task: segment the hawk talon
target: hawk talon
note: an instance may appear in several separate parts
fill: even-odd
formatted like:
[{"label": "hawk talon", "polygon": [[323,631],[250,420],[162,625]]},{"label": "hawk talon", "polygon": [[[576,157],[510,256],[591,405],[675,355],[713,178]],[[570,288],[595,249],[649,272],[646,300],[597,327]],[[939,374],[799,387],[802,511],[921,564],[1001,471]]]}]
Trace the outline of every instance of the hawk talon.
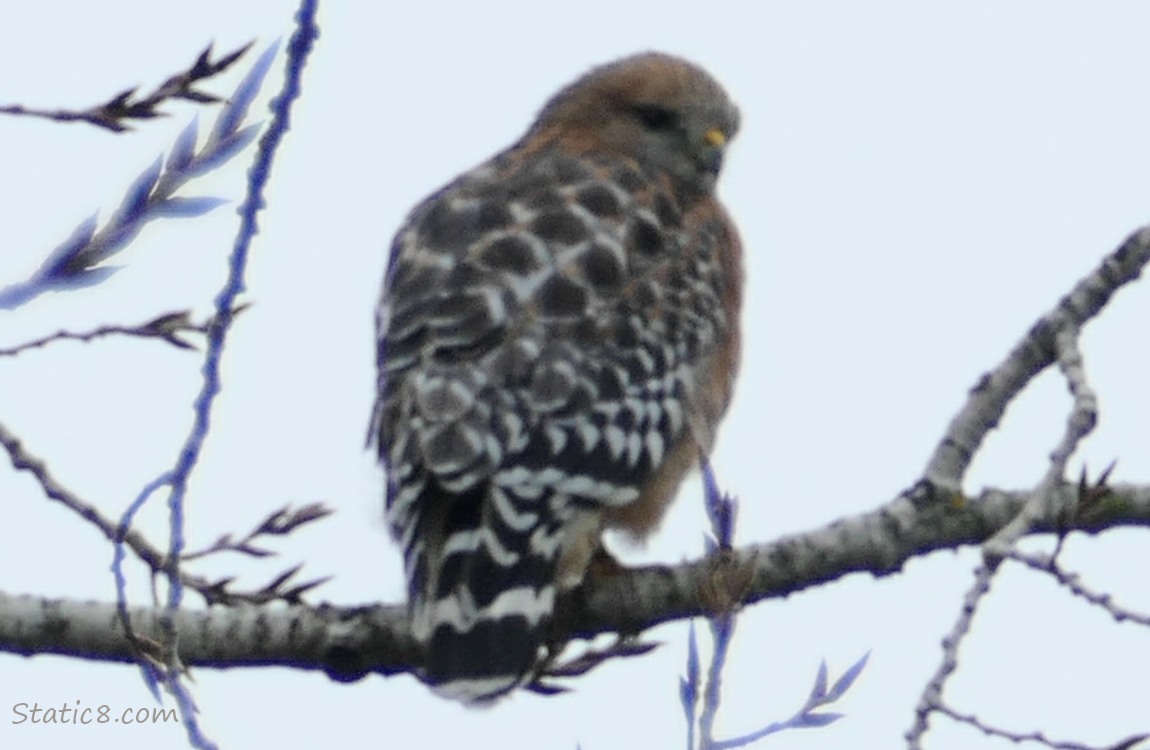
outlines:
[{"label": "hawk talon", "polygon": [[635,635],[619,635],[611,645],[602,649],[590,649],[564,662],[557,662],[561,652],[551,652],[538,666],[531,680],[524,686],[536,693],[551,695],[571,690],[571,689],[544,681],[548,678],[557,679],[568,679],[582,676],[610,660],[618,658],[627,658],[647,654],[662,644],[656,641],[642,641]]}]

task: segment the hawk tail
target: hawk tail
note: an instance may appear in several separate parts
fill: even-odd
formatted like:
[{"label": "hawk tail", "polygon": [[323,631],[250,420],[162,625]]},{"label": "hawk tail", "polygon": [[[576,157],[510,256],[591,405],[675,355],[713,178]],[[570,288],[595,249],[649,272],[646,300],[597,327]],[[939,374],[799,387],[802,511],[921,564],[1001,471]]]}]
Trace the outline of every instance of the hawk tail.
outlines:
[{"label": "hawk tail", "polygon": [[487,704],[529,680],[542,659],[556,594],[556,575],[562,540],[561,523],[555,517],[549,491],[529,498],[493,482],[482,483],[462,493],[445,491],[432,481],[424,487],[417,502],[419,533],[408,536],[414,543],[405,549],[413,634],[427,651],[422,679],[438,694],[469,704]]}]

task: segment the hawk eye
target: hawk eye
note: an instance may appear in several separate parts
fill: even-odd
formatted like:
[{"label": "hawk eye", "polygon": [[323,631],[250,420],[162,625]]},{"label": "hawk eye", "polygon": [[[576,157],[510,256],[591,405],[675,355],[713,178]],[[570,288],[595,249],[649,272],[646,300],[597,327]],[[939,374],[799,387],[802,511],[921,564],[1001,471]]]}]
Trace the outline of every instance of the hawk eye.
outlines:
[{"label": "hawk eye", "polygon": [[632,109],[636,115],[645,127],[654,130],[666,130],[675,126],[678,122],[678,116],[672,111],[662,106],[646,104],[647,105],[637,105]]}]

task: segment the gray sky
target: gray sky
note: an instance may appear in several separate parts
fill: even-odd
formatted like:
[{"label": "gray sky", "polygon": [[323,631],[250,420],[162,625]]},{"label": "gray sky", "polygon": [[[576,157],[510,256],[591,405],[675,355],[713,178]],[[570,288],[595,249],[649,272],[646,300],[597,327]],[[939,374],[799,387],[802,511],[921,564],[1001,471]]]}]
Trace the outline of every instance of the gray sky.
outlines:
[{"label": "gray sky", "polygon": [[[381,477],[362,444],[373,388],[372,314],[390,235],[416,200],[518,137],[547,96],[590,66],[642,49],[662,49],[699,61],[724,82],[744,113],[720,191],[744,234],[748,273],[745,358],[737,397],[713,458],[721,483],[742,499],[738,542],[766,541],[871,509],[913,482],[966,392],[1072,284],[1150,215],[1150,99],[1146,94],[1148,4],[1133,2],[808,3],[652,2],[371,4],[326,0],[321,35],[269,191],[248,274],[248,302],[229,345],[215,427],[187,499],[191,547],[249,527],[284,502],[326,501],[339,514],[284,541],[280,558],[257,564],[226,557],[202,568],[256,586],[299,560],[308,576],[334,575],[322,598],[345,604],[401,598],[400,562],[381,521]],[[524,694],[483,713],[438,700],[407,676],[338,686],[319,675],[277,670],[196,671],[194,688],[206,731],[224,747],[309,747],[331,740],[387,746],[614,749],[684,746],[677,682],[685,661],[685,622],[651,632],[666,644],[650,657],[606,666],[554,700]],[[883,581],[861,576],[748,610],[740,617],[719,727],[732,735],[787,716],[803,701],[822,657],[836,674],[870,648],[872,664],[838,708],[849,715],[830,729],[786,733],[764,748],[897,747],[978,560],[970,551],[934,555]],[[947,691],[953,706],[1012,729],[1099,744],[1145,730],[1150,634],[1073,600],[1044,578],[1008,567],[996,582]],[[174,460],[188,429],[199,376],[197,356],[147,342],[116,340],[93,345],[62,344],[0,363],[0,416],[69,486],[114,515]],[[9,8],[0,59],[0,103],[87,107],[130,85],[152,86],[187,65],[209,40],[221,50],[290,33],[291,2],[109,0],[99,4],[52,0]],[[106,216],[135,176],[169,146],[196,111],[207,131],[212,110],[180,105],[128,135],[26,119],[0,118],[0,286],[24,278],[75,225],[98,208]],[[0,347],[55,331],[143,321],[173,309],[206,311],[224,275],[236,219],[227,206],[204,219],[157,221],[120,257],[123,271],[93,290],[46,296],[15,313],[0,313]],[[1150,294],[1143,283],[1124,292],[1084,336],[1087,370],[1101,398],[1101,424],[1071,465],[1098,470],[1119,457],[1116,480],[1150,482],[1150,402],[1145,391]],[[9,517],[0,529],[0,591],[111,601],[110,550],[92,529],[48,501],[0,460],[0,494]],[[150,705],[135,669],[51,658],[0,657],[0,746],[181,747],[176,727],[14,727],[13,704]],[[977,459],[966,489],[1027,487],[1038,481],[1070,403],[1061,380],[1048,372],[1016,403]],[[1127,606],[1150,611],[1144,531],[1073,538],[1065,562]],[[629,561],[674,561],[701,554],[704,524],[697,481],[691,481],[654,542],[641,551],[614,546]],[[190,184],[183,194],[240,198],[247,160]],[[936,717],[930,748],[1011,747]],[[165,519],[161,503],[145,512],[140,525],[160,542]],[[146,603],[147,577],[136,569],[131,592]],[[239,73],[205,86],[226,95]],[[280,60],[265,93],[280,83]]]}]

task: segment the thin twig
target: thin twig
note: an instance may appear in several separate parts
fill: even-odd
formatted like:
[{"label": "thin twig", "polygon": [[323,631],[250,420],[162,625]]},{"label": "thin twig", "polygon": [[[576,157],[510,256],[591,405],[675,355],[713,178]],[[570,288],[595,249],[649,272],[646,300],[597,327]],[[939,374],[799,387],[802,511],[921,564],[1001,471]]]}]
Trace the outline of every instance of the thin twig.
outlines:
[{"label": "thin twig", "polygon": [[1075,400],[1062,437],[1050,456],[1050,465],[1018,513],[983,543],[984,565],[979,567],[955,624],[943,642],[943,651],[938,668],[924,687],[915,710],[914,721],[906,736],[910,750],[919,749],[932,712],[944,709],[942,696],[945,684],[958,665],[957,654],[978,608],[1003,557],[1012,552],[1017,541],[1026,535],[1078,513],[1076,507],[1066,507],[1066,503],[1076,504],[1080,493],[1066,494],[1064,478],[1068,462],[1082,440],[1093,430],[1097,419],[1097,399],[1087,380],[1078,341],[1083,325],[1098,314],[1120,288],[1138,278],[1150,259],[1150,227],[1143,227],[1128,237],[1119,248],[1104,259],[1100,266],[1075,285],[1053,310],[1043,316],[995,369],[983,375],[970,393],[968,401],[951,422],[924,470],[925,483],[938,495],[960,497],[965,473],[984,438],[998,423],[1009,403],[1041,372],[1056,361]]},{"label": "thin twig", "polygon": [[1007,559],[1016,561],[1034,570],[1050,575],[1062,586],[1068,589],[1073,595],[1083,599],[1091,604],[1102,608],[1117,622],[1130,621],[1150,628],[1150,615],[1142,614],[1115,604],[1109,594],[1094,591],[1082,583],[1078,574],[1068,572],[1059,567],[1054,556],[1048,556],[1024,553],[1015,549],[1006,554]]},{"label": "thin twig", "polygon": [[1077,499],[1078,493],[1057,492],[1062,487],[1067,464],[1082,439],[1092,431],[1097,417],[1096,397],[1087,382],[1077,341],[1081,329],[1071,321],[1064,329],[1055,332],[1053,340],[1060,369],[1067,378],[1074,402],[1063,436],[1050,455],[1050,465],[1020,511],[983,544],[985,563],[975,571],[975,580],[964,600],[960,614],[950,633],[943,641],[943,653],[938,667],[923,690],[915,710],[915,721],[907,736],[910,749],[917,750],[926,731],[930,712],[944,710],[943,693],[946,682],[958,667],[958,651],[969,632],[977,607],[989,591],[990,583],[1004,556],[1012,552],[1019,539],[1035,530],[1040,524],[1068,516],[1061,504],[1065,504],[1066,498]]},{"label": "thin twig", "polygon": [[[44,461],[27,451],[20,440],[4,425],[0,422],[0,444],[6,451],[15,470],[28,472],[37,482],[46,496],[67,508],[96,528],[110,542],[122,542],[155,574],[168,568],[166,555],[135,529],[124,529],[116,522],[104,516],[99,509],[70,490],[54,477]],[[318,579],[284,588],[292,576],[300,569],[296,567],[280,574],[270,583],[259,589],[245,592],[229,590],[232,578],[213,580],[181,571],[181,584],[201,595],[208,604],[232,604],[237,603],[262,604],[277,600],[300,604],[302,595],[327,579]],[[287,509],[271,515],[284,513]]]},{"label": "thin twig", "polygon": [[723,675],[736,624],[735,617],[728,612],[708,619],[712,636],[713,650],[704,686],[702,708],[699,717],[699,725],[700,747],[704,750],[711,750],[717,743],[715,736],[715,724],[721,703]]},{"label": "thin twig", "polygon": [[1063,514],[1074,514],[1075,509],[1059,509],[1056,505],[1057,499],[1067,497],[1053,491],[1062,483],[1069,460],[1083,439],[1092,432],[1097,422],[1097,398],[1087,381],[1078,342],[1081,329],[1074,323],[1055,333],[1054,342],[1059,368],[1066,378],[1074,402],[1062,438],[1050,455],[1050,465],[1020,514],[1009,524],[998,530],[984,545],[984,553],[993,560],[1001,557],[1011,550],[1020,538],[1031,531],[1040,520]]},{"label": "thin twig", "polygon": [[213,61],[211,57],[212,45],[204,49],[188,69],[169,78],[147,95],[136,96],[136,86],[120,92],[101,104],[82,110],[57,109],[53,110],[32,108],[17,104],[0,106],[0,114],[36,117],[59,122],[83,122],[117,133],[132,130],[127,121],[149,119],[167,115],[156,108],[174,98],[201,103],[215,103],[221,101],[219,97],[195,88],[196,84],[221,73],[233,65],[255,42],[250,42],[242,47]]},{"label": "thin twig", "polygon": [[[103,516],[97,508],[66,488],[52,475],[44,461],[28,452],[18,438],[0,422],[0,443],[5,449],[14,468],[19,471],[26,471],[34,477],[47,497],[62,504],[99,530],[110,541],[116,541],[119,525]],[[160,569],[165,565],[164,555],[159,549],[153,546],[138,531],[130,530],[121,538],[143,562],[153,569]]]},{"label": "thin twig", "polygon": [[[194,423],[178,454],[174,468],[161,474],[168,488],[169,539],[166,574],[169,578],[168,599],[160,620],[167,676],[164,684],[176,698],[191,743],[208,747],[210,743],[200,732],[193,704],[179,672],[178,632],[174,623],[184,600],[180,559],[184,549],[184,498],[188,482],[208,435],[212,410],[221,387],[220,376],[221,361],[239,295],[243,290],[249,249],[257,230],[257,214],[266,204],[264,194],[277,151],[288,131],[292,105],[300,95],[303,72],[318,35],[316,0],[302,0],[296,15],[296,26],[288,45],[285,77],[281,91],[271,102],[272,120],[260,139],[253,163],[249,171],[245,197],[239,209],[240,224],[229,260],[227,277],[215,301],[215,314],[207,335],[202,387],[194,400]],[[276,53],[278,42],[257,61],[218,120],[210,142],[238,137],[239,127]]]},{"label": "thin twig", "polygon": [[191,218],[203,215],[228,202],[219,198],[177,196],[177,191],[190,180],[219,167],[235,156],[256,138],[261,128],[259,122],[240,128],[270,61],[264,55],[221,111],[207,140],[197,152],[198,124],[193,119],[177,138],[166,160],[158,158],[141,173],[127,190],[119,206],[99,232],[96,214],[81,222],[65,240],[49,253],[47,258],[28,280],[0,289],[0,309],[15,309],[49,291],[62,291],[96,285],[109,278],[117,269],[104,263],[128,246],[146,224],[160,218]]},{"label": "thin twig", "polygon": [[906,735],[909,750],[921,750],[921,741],[928,729],[930,713],[943,709],[942,695],[947,679],[958,667],[957,651],[959,646],[969,631],[978,607],[990,589],[991,582],[997,567],[985,564],[976,568],[974,582],[964,597],[959,616],[942,642],[943,656],[938,666],[921,693],[916,707],[914,724]]},{"label": "thin twig", "polygon": [[284,507],[273,512],[237,541],[229,534],[223,535],[207,548],[194,552],[185,552],[181,559],[183,563],[224,552],[233,552],[257,558],[268,557],[276,553],[255,545],[256,541],[265,536],[285,536],[305,525],[331,515],[334,511],[320,503],[310,503],[299,508]]},{"label": "thin twig", "polygon": [[107,325],[90,331],[77,333],[62,330],[50,335],[8,348],[0,348],[0,356],[14,356],[32,349],[41,348],[53,343],[66,340],[88,342],[101,338],[119,335],[142,338],[153,338],[162,340],[180,349],[194,350],[197,346],[179,337],[183,333],[196,333],[205,334],[211,322],[197,324],[190,322],[190,311],[186,310],[164,314],[145,323],[132,326]]},{"label": "thin twig", "polygon": [[1104,747],[1086,745],[1078,742],[1053,740],[1040,731],[1017,733],[989,725],[972,714],[963,714],[940,704],[935,710],[959,722],[978,729],[988,736],[1003,738],[1018,743],[1031,741],[1037,742],[1055,750],[1130,750],[1136,745],[1149,738],[1148,734],[1133,735]]}]

